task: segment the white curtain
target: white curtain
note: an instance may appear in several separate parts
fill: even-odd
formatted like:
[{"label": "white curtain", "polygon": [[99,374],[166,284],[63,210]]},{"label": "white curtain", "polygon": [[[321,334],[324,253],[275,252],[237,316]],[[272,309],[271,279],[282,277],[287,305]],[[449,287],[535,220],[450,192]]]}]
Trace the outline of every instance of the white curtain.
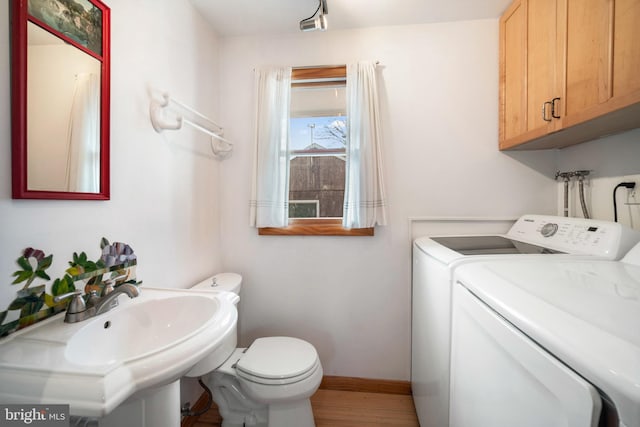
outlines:
[{"label": "white curtain", "polygon": [[351,65],[347,65],[347,82],[346,86],[347,100],[347,158],[343,221],[343,228],[359,228],[372,227],[376,225],[386,225],[386,201],[384,196],[381,148],[380,116],[379,112],[375,62],[364,61]]},{"label": "white curtain", "polygon": [[252,192],[250,204],[250,225],[257,227],[284,227],[288,225],[289,162],[289,119],[291,88],[291,67],[265,67],[255,69],[256,106],[255,119],[255,145]]},{"label": "white curtain", "polygon": [[79,192],[98,193],[100,189],[100,95],[99,80],[96,74],[77,74],[75,89],[70,116],[68,135],[68,153],[66,173],[66,184],[68,191]]}]

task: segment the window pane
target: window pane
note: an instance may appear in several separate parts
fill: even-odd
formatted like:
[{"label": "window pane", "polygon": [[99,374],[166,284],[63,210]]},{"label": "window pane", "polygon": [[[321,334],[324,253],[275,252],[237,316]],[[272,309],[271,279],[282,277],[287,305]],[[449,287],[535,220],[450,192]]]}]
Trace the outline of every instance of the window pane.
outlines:
[{"label": "window pane", "polygon": [[332,116],[330,117],[305,117],[291,118],[290,123],[291,131],[290,148],[294,155],[306,151],[310,153],[315,150],[332,151],[330,152],[340,151],[344,152],[346,144],[346,118],[343,116]]},{"label": "window pane", "polygon": [[300,86],[292,88],[290,143],[291,156],[290,167],[289,218],[341,218],[343,210],[345,175],[346,119],[345,85],[343,81],[321,86]]},{"label": "window pane", "polygon": [[[289,198],[290,206],[294,204],[296,200],[318,200],[318,217],[323,218],[342,218],[344,194],[345,172],[345,161],[343,156],[298,156],[290,160],[290,187]],[[297,218],[309,217],[302,214],[298,215],[298,210],[290,211],[290,218]]]},{"label": "window pane", "polygon": [[292,88],[290,109],[291,113],[291,117],[303,117],[344,116],[346,113],[346,88],[345,83],[337,83],[330,86],[298,87]]},{"label": "window pane", "polygon": [[298,200],[294,201],[290,200],[289,207],[289,218],[318,218],[319,200]]}]

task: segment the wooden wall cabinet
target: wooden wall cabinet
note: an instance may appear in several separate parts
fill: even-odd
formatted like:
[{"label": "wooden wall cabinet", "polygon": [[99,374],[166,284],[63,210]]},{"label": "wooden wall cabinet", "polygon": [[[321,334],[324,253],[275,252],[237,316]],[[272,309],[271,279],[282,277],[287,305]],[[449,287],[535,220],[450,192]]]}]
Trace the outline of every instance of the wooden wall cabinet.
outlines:
[{"label": "wooden wall cabinet", "polygon": [[559,148],[595,139],[602,136],[640,126],[640,0],[515,0],[500,19],[500,122],[499,149],[536,149]]}]

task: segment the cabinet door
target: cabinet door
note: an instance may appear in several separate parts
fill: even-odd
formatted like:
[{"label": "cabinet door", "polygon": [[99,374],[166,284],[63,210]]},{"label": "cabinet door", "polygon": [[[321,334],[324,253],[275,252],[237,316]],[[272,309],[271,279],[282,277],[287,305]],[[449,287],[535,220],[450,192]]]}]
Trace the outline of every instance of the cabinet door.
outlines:
[{"label": "cabinet door", "polygon": [[607,102],[612,96],[613,24],[614,0],[567,0],[566,39],[566,94],[563,104],[564,111],[569,125],[589,119],[598,114],[598,106]]},{"label": "cabinet door", "polygon": [[559,31],[558,21],[562,19],[564,0],[516,0],[502,16],[500,22],[500,148],[505,149],[545,135],[559,128],[561,124],[559,120],[552,118],[551,104],[552,98],[561,97],[563,92],[561,67],[564,63],[562,59],[564,52],[562,45],[563,40]]},{"label": "cabinet door", "polygon": [[527,108],[528,116],[527,125],[529,132],[542,127],[546,133],[560,127],[559,121],[551,116],[551,101],[562,96],[561,74],[562,58],[564,54],[561,44],[562,40],[559,30],[558,22],[562,17],[564,0],[536,0],[528,2],[527,57],[527,93],[528,97]]},{"label": "cabinet door", "polygon": [[637,93],[640,89],[640,0],[616,0],[615,5],[614,53],[613,62],[613,95],[615,98],[628,96],[636,93],[636,99],[639,95]]},{"label": "cabinet door", "polygon": [[527,129],[526,66],[526,44],[527,10],[526,0],[516,0],[503,15],[500,20],[500,127],[500,147],[504,148],[505,141],[523,134]]}]

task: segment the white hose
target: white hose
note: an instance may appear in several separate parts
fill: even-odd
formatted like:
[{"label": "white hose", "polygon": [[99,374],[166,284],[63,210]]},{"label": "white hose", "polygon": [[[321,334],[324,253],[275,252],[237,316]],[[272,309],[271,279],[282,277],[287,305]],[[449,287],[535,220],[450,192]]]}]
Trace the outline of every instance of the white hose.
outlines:
[{"label": "white hose", "polygon": [[564,178],[564,216],[567,217],[569,216],[568,198],[569,188],[569,179],[566,175]]},{"label": "white hose", "polygon": [[584,180],[582,176],[578,176],[579,192],[580,202],[582,209],[584,218],[589,219],[589,214],[586,205],[584,194]]}]

